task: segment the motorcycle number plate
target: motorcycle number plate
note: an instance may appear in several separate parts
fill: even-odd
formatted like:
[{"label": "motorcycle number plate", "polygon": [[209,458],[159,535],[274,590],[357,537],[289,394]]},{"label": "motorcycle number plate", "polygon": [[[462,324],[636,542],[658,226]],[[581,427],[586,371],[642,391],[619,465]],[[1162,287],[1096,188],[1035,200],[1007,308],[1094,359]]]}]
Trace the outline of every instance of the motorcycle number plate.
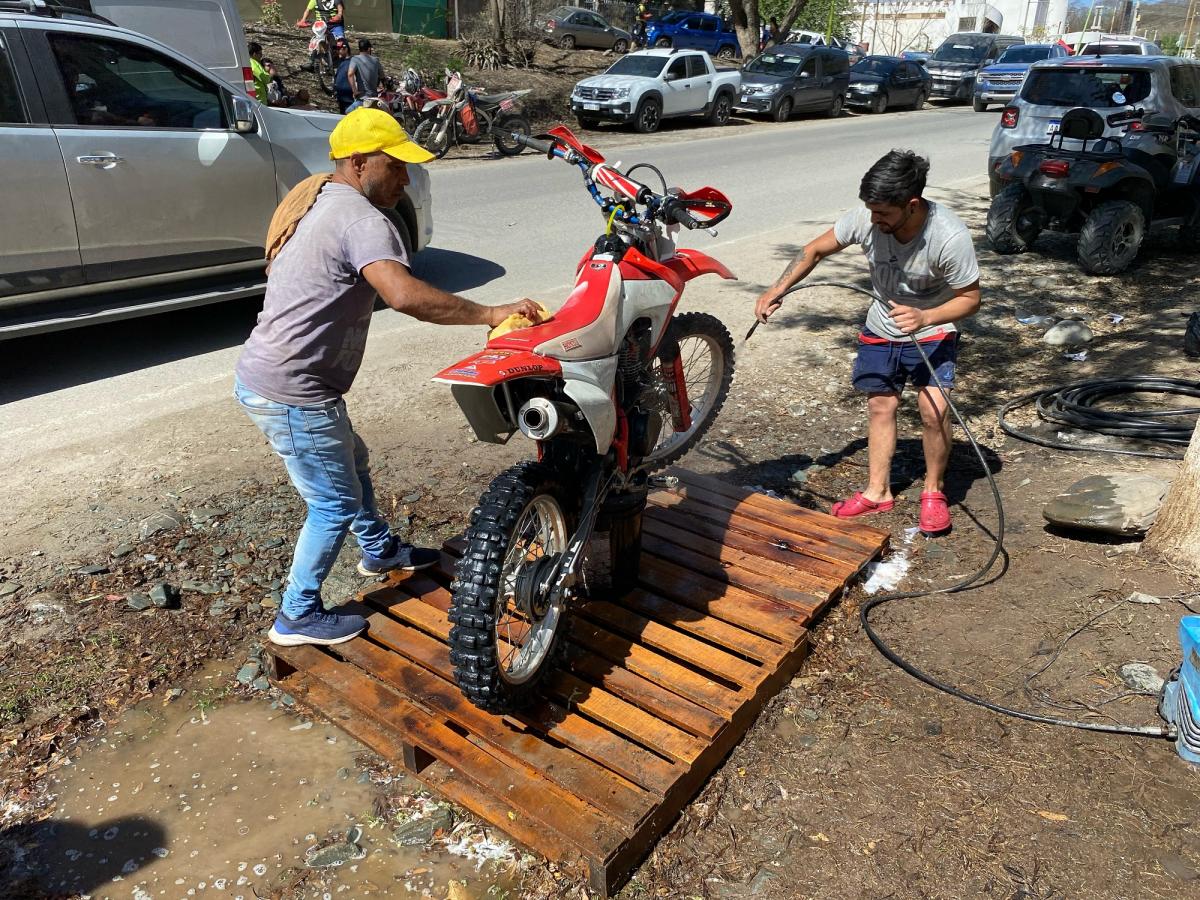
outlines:
[{"label": "motorcycle number plate", "polygon": [[499,104],[499,108],[506,111],[513,108],[514,102],[510,99],[506,99]]},{"label": "motorcycle number plate", "polygon": [[1046,134],[1051,135],[1057,134],[1059,130],[1061,120],[1055,119],[1048,122]]},{"label": "motorcycle number plate", "polygon": [[585,110],[592,111],[598,111],[600,107],[599,108],[599,104],[591,103],[586,103],[583,105]]}]

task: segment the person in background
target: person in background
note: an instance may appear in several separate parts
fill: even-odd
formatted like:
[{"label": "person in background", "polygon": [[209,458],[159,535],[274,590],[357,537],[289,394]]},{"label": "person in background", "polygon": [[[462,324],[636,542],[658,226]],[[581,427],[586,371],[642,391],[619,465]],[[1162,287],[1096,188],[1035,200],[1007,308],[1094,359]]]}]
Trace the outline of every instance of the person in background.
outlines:
[{"label": "person in background", "polygon": [[262,61],[263,47],[257,42],[249,42],[248,48],[251,64],[252,76],[255,86],[256,97],[261,103],[269,104],[269,88],[271,79],[263,65]]},{"label": "person in background", "polygon": [[300,28],[310,25],[309,14],[313,12],[315,20],[323,21],[327,24],[330,36],[337,41],[345,38],[344,17],[344,4],[339,0],[309,0],[301,19],[296,23]]},{"label": "person in background", "polygon": [[334,79],[334,96],[341,113],[345,114],[353,102],[353,95],[349,77],[349,68],[352,60],[349,47],[345,40],[339,40],[336,45],[336,67]]},{"label": "person in background", "polygon": [[348,111],[352,111],[360,106],[363,100],[377,96],[383,79],[383,71],[381,62],[373,52],[373,45],[369,39],[361,38],[358,43],[359,53],[352,57],[348,71],[348,79],[353,99]]},{"label": "person in background", "polygon": [[289,92],[272,60],[263,58],[262,65],[269,77],[267,102],[272,106],[281,107],[287,107],[292,105],[292,99]]}]

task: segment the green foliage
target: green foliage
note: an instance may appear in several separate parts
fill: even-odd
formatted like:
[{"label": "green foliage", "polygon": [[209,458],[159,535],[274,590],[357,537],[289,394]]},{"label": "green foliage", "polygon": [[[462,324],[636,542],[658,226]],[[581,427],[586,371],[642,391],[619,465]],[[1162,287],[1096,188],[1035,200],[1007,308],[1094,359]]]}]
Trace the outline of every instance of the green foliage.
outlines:
[{"label": "green foliage", "polygon": [[279,27],[284,24],[282,9],[281,4],[281,0],[263,0],[261,8],[261,12],[260,23],[264,25]]},{"label": "green foliage", "polygon": [[1165,35],[1160,38],[1158,42],[1164,55],[1171,56],[1178,56],[1182,48],[1180,42],[1179,35],[1174,34],[1170,35]]},{"label": "green foliage", "polygon": [[[855,21],[855,9],[850,0],[810,0],[791,27],[792,30],[805,30],[825,34],[828,28],[831,6],[833,14],[833,24],[832,33],[834,37],[850,39]],[[772,15],[781,21],[790,4],[789,0],[760,0],[760,15],[763,22],[768,22]]]}]

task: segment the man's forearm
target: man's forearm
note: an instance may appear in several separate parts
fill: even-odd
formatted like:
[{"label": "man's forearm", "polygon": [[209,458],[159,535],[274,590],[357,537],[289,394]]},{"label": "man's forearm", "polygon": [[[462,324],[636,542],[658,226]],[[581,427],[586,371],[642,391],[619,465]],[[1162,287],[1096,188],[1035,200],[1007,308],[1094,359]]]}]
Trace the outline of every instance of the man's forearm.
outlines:
[{"label": "man's forearm", "polygon": [[489,308],[467,299],[440,289],[421,280],[414,278],[407,284],[403,300],[390,300],[385,297],[385,302],[392,308],[422,321],[445,325],[489,325]]},{"label": "man's forearm", "polygon": [[925,312],[926,327],[942,325],[952,323],[968,317],[976,313],[980,307],[980,295],[978,289],[952,298],[945,303]]},{"label": "man's forearm", "polygon": [[772,285],[768,292],[777,297],[782,295],[793,286],[803,280],[815,267],[821,257],[810,244],[802,248],[799,252],[789,263],[781,275]]}]

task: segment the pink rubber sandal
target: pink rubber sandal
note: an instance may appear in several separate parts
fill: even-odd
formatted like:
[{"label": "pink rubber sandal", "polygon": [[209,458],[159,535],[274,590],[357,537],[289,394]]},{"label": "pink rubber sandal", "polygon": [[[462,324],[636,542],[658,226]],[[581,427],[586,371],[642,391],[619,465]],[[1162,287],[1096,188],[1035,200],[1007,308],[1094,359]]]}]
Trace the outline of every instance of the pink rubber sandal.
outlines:
[{"label": "pink rubber sandal", "polygon": [[922,492],[920,496],[919,530],[928,538],[946,533],[951,529],[951,519],[945,494],[939,491]]},{"label": "pink rubber sandal", "polygon": [[835,502],[830,510],[833,516],[841,518],[850,518],[868,514],[890,511],[894,506],[894,500],[875,502],[868,499],[860,492],[855,492],[851,498]]}]

